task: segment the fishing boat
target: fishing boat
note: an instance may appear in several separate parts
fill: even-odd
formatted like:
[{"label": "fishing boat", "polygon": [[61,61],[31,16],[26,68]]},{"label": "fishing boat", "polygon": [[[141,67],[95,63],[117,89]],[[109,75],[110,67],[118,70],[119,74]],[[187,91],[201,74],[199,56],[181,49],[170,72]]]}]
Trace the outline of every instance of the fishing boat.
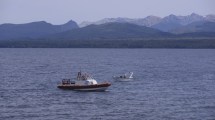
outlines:
[{"label": "fishing boat", "polygon": [[113,79],[120,81],[129,81],[133,79],[133,72],[127,72],[129,73],[125,73],[124,75],[117,76],[113,76]]},{"label": "fishing boat", "polygon": [[71,81],[70,79],[63,79],[61,83],[57,87],[61,89],[73,90],[80,91],[105,91],[110,85],[111,87],[111,84],[107,82],[101,83],[97,83],[97,81],[90,76],[90,75],[86,73],[82,73],[81,71],[79,72],[78,73],[77,77],[75,81]]}]

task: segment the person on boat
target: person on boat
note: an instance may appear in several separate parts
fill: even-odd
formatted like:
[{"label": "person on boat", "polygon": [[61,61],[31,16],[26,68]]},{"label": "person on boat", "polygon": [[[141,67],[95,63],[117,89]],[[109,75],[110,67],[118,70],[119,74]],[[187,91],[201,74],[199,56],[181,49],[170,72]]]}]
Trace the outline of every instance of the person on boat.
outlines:
[{"label": "person on boat", "polygon": [[124,73],[123,78],[126,78],[126,74],[125,75]]},{"label": "person on boat", "polygon": [[82,80],[87,80],[87,74],[85,72],[84,77],[84,79]]},{"label": "person on boat", "polygon": [[77,79],[80,80],[81,76],[81,72],[82,71],[78,72]]}]

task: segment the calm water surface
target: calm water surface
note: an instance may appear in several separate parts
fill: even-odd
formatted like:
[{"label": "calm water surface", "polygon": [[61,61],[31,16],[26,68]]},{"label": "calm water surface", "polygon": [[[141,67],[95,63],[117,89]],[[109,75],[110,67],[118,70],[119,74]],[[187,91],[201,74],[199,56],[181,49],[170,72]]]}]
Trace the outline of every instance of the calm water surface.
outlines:
[{"label": "calm water surface", "polygon": [[[174,119],[179,120],[215,120],[215,50],[205,49],[0,49],[0,120],[101,120],[170,120]],[[84,71],[91,73],[98,82],[109,81],[112,85],[107,92],[80,92],[60,90],[56,87],[62,78],[68,78],[75,77],[80,68]],[[118,82],[113,80],[112,76],[129,71],[134,71],[135,80],[128,82]]]}]

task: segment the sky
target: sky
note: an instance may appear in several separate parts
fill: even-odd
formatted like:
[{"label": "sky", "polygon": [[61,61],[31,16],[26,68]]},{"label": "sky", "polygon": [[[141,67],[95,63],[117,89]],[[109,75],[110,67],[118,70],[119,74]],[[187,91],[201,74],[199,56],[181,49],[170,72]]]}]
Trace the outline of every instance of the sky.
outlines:
[{"label": "sky", "polygon": [[143,18],[152,15],[163,17],[171,14],[180,15],[188,15],[192,13],[196,13],[204,16],[208,14],[215,14],[215,0],[0,0],[0,24],[7,23],[13,23],[18,24],[31,22],[38,21],[45,21],[56,25],[60,24],[64,24],[70,20],[74,20],[78,23],[85,21],[96,21],[105,18],[125,17],[130,18]]}]

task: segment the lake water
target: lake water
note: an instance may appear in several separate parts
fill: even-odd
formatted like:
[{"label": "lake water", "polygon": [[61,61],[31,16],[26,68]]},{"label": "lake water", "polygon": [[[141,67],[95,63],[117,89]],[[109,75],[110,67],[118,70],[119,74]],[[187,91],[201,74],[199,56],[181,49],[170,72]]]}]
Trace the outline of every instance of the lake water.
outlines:
[{"label": "lake water", "polygon": [[[169,120],[215,120],[215,50],[209,49],[0,49],[0,120],[101,120]],[[56,85],[64,78],[68,78],[75,77],[77,73],[80,69],[87,72],[91,73],[98,82],[109,81],[113,85],[105,92],[83,92],[59,90]],[[127,82],[118,82],[112,79],[112,76],[122,74],[133,70],[135,80]]]}]

